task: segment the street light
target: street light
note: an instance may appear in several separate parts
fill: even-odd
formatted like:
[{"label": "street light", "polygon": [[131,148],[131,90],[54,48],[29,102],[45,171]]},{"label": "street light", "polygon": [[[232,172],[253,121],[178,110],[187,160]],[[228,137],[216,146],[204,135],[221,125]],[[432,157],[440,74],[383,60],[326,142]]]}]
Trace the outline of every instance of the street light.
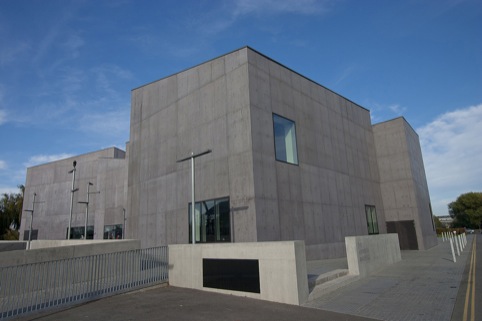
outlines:
[{"label": "street light", "polygon": [[192,186],[192,195],[191,216],[191,226],[192,244],[195,244],[195,213],[194,215],[195,207],[195,161],[194,163],[195,158],[199,157],[212,152],[212,150],[206,150],[206,151],[196,154],[195,155],[192,151],[191,156],[181,159],[177,161],[178,163],[183,162],[190,159],[191,161],[191,170],[192,178],[191,176]]},{"label": "street light", "polygon": [[87,190],[87,201],[80,201],[77,203],[86,204],[85,224],[84,227],[84,238],[87,239],[87,231],[88,215],[89,199],[89,195],[92,194],[99,194],[100,192],[101,191],[91,192],[90,191],[90,186],[93,186],[93,183],[89,182],[88,181]]},{"label": "street light", "polygon": [[67,173],[71,174],[69,173],[73,174],[72,179],[71,197],[70,210],[70,216],[68,228],[68,232],[67,239],[70,240],[71,236],[71,224],[72,220],[73,202],[73,197],[75,192],[78,191],[78,188],[74,189],[75,179],[76,167],[77,163],[75,159],[73,162],[73,169]]},{"label": "street light", "polygon": [[27,250],[30,250],[31,239],[32,235],[32,230],[33,216],[36,202],[37,203],[44,203],[42,202],[37,202],[35,201],[36,197],[37,194],[35,192],[34,195],[32,205],[32,210],[23,210],[26,212],[30,212],[31,216],[29,231],[29,235],[27,247]]},{"label": "street light", "polygon": [[126,209],[124,208],[122,208],[123,212],[123,224],[122,239],[125,239],[126,223]]}]

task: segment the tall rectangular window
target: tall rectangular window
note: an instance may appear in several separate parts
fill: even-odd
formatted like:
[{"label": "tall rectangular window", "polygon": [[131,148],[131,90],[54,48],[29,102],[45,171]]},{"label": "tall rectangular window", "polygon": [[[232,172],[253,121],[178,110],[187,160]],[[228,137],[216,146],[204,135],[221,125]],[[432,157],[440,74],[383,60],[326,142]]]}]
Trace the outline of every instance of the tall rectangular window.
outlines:
[{"label": "tall rectangular window", "polygon": [[365,205],[366,216],[367,220],[368,234],[379,234],[378,224],[376,210],[375,206],[367,205]]},{"label": "tall rectangular window", "polygon": [[295,123],[292,121],[283,117],[273,114],[273,126],[274,130],[275,150],[275,154],[276,160],[286,162],[292,164],[298,164],[296,137]]},{"label": "tall rectangular window", "polygon": [[[70,239],[93,239],[94,237],[94,227],[92,224],[91,226],[87,226],[87,237],[85,237],[85,226],[83,226],[71,227]],[[68,234],[68,227],[66,230],[66,237]]]},{"label": "tall rectangular window", "polygon": [[122,239],[123,237],[123,226],[122,224],[119,224],[115,225],[105,225],[104,228],[104,234],[103,238],[106,239]]},{"label": "tall rectangular window", "polygon": [[[230,223],[231,225],[230,215],[229,198],[221,198],[223,199],[208,200],[196,202],[195,207],[195,233],[196,243],[231,242],[231,230]],[[192,226],[191,219],[191,204],[190,202],[188,211],[189,217],[189,243],[192,243],[192,234],[191,230]]]}]

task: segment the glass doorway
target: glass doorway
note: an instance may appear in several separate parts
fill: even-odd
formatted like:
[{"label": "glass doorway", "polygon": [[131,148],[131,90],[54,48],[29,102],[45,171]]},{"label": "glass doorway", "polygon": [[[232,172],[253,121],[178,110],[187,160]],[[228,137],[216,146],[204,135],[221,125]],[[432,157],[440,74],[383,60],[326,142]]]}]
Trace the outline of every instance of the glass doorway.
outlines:
[{"label": "glass doorway", "polygon": [[[195,233],[196,243],[231,242],[230,223],[230,215],[229,198],[222,198],[219,199],[196,202],[195,209]],[[192,235],[191,230],[192,226],[191,217],[191,204],[190,202],[188,211],[189,219],[189,243],[192,243],[191,236]]]}]

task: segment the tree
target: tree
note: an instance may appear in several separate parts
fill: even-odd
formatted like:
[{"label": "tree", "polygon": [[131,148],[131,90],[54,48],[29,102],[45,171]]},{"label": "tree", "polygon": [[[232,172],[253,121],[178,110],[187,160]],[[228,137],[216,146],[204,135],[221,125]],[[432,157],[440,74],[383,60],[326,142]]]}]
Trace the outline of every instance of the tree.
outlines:
[{"label": "tree", "polygon": [[0,199],[0,239],[11,239],[16,236],[18,237],[18,230],[20,227],[23,203],[23,196],[25,189],[24,185],[19,185],[20,193],[9,193],[11,194],[4,193]]},{"label": "tree", "polygon": [[453,227],[462,227],[479,228],[482,224],[482,192],[468,192],[470,193],[461,194],[455,201],[448,204],[449,213],[452,218],[454,218],[454,222],[452,224]]},{"label": "tree", "polygon": [[440,220],[437,216],[433,216],[434,221],[436,229],[437,228],[445,228],[445,226]]}]

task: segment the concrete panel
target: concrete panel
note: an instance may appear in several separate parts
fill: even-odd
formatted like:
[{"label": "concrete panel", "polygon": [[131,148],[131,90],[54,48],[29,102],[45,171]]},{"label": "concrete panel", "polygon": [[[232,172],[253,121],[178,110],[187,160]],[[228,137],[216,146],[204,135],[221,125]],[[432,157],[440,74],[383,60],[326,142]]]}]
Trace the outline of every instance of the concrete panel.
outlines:
[{"label": "concrete panel", "polygon": [[347,258],[349,273],[355,275],[366,276],[384,267],[397,262],[401,260],[400,245],[399,246],[398,234],[385,234],[383,235],[355,236],[345,238]]},{"label": "concrete panel", "polygon": [[[306,266],[305,248],[302,240],[292,242],[271,242],[226,244],[170,245],[169,250],[170,267],[169,272],[169,283],[173,286],[184,287],[254,298],[276,302],[299,305],[307,301],[308,295],[308,288]],[[260,293],[253,293],[209,288],[203,287],[202,258],[243,259],[254,259],[259,261]]]},{"label": "concrete panel", "polygon": [[27,246],[27,242],[23,241],[0,241],[0,252],[4,252],[18,250],[25,250]]},{"label": "concrete panel", "polygon": [[62,259],[109,253],[132,250],[140,248],[140,242],[137,240],[75,240],[35,240],[31,242],[31,250],[21,250],[5,252],[0,252],[0,267],[11,266],[33,263],[50,261]]}]

